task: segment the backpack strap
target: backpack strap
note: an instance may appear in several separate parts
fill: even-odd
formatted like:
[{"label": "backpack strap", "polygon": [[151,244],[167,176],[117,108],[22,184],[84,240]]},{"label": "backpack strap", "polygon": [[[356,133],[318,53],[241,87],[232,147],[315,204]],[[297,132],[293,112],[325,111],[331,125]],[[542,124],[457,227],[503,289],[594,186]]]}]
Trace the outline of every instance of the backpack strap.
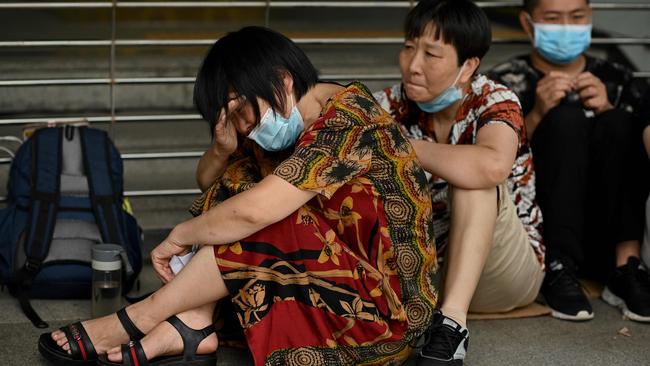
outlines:
[{"label": "backpack strap", "polygon": [[[79,127],[84,163],[84,168],[88,183],[90,198],[97,224],[104,243],[118,244],[127,249],[126,225],[124,219],[122,208],[122,190],[118,191],[114,185],[111,164],[112,159],[110,141],[106,132],[91,128]],[[127,273],[134,271],[127,259],[125,263]]]},{"label": "backpack strap", "polygon": [[25,246],[26,261],[24,265],[18,272],[16,277],[18,292],[18,297],[22,309],[25,314],[36,327],[43,328],[49,326],[38,315],[30,305],[28,295],[32,283],[49,251],[58,211],[61,163],[62,128],[45,128],[36,131],[32,143],[32,184],[31,203],[26,231]]}]

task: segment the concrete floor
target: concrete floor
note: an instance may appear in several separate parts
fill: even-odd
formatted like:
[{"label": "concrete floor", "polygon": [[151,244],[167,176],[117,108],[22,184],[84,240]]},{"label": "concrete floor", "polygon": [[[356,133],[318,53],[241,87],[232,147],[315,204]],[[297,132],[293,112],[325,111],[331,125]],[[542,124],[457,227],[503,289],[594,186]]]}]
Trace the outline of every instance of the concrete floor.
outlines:
[{"label": "concrete floor", "polygon": [[[548,317],[508,320],[490,320],[470,321],[469,326],[471,338],[466,365],[474,366],[485,365],[579,365],[589,366],[610,365],[650,365],[650,325],[635,323],[622,319],[619,312],[597,299],[593,304],[597,317],[590,322],[580,323],[565,322]],[[22,314],[16,301],[6,293],[1,293],[0,301],[0,365],[49,365],[37,352],[37,339],[42,330],[33,327]],[[88,300],[35,300],[33,305],[52,328],[62,326],[78,319],[84,319],[90,316],[90,304]],[[218,351],[220,365],[252,365],[251,359],[245,351],[223,348]],[[629,337],[619,333],[624,326],[628,331]],[[414,365],[412,358],[406,365]]]},{"label": "concrete floor", "polygon": [[[593,321],[576,323],[558,320],[548,316],[513,320],[478,320],[469,322],[470,344],[466,365],[474,366],[487,365],[547,365],[600,366],[613,365],[650,366],[650,324],[642,324],[623,319],[619,311],[598,300],[593,300],[596,317]],[[37,351],[37,339],[42,330],[33,327],[21,312],[17,301],[5,291],[0,293],[0,365],[48,365]],[[90,300],[33,300],[34,308],[53,329],[77,320],[90,318]],[[223,348],[218,351],[220,365],[252,365],[251,359],[245,351]],[[141,293],[149,292],[160,285],[148,264],[141,275]],[[166,231],[147,231],[144,252],[148,251],[166,236]],[[413,357],[406,365],[414,365]]]}]

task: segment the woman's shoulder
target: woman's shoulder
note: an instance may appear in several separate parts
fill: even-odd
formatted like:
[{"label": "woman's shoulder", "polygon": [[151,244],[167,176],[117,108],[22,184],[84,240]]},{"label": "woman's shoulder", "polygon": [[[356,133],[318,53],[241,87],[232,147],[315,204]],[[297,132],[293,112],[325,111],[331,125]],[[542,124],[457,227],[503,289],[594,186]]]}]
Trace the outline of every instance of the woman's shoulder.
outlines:
[{"label": "woman's shoulder", "polygon": [[387,113],[376,100],[369,88],[361,82],[355,81],[347,85],[332,96],[329,100],[324,109],[322,114],[326,121],[335,121],[338,123],[345,123],[351,126],[359,126],[388,123],[390,118]]},{"label": "woman's shoulder", "polygon": [[509,105],[516,104],[520,109],[520,101],[516,94],[506,86],[491,79],[484,75],[478,74],[474,78],[471,84],[470,89],[471,89],[469,98],[471,102],[471,104],[482,109],[490,109],[505,104]]}]

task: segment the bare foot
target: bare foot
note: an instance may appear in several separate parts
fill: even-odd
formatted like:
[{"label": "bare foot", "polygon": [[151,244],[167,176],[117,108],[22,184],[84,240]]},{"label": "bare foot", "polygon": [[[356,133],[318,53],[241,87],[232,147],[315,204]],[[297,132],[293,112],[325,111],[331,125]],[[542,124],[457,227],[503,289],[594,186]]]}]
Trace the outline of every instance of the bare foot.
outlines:
[{"label": "bare foot", "polygon": [[[161,356],[181,355],[183,352],[183,340],[177,330],[169,323],[164,321],[153,329],[140,341],[148,360]],[[200,343],[196,354],[199,355],[209,354],[215,352],[218,346],[218,340],[216,334],[212,333]],[[202,329],[210,324],[209,321],[203,318],[192,318],[184,314],[178,316],[188,327],[195,329]],[[121,348],[118,346],[108,350],[108,359],[112,362],[122,362]]]},{"label": "bare foot", "polygon": [[[100,354],[106,353],[109,349],[121,344],[129,341],[129,337],[119,321],[117,315],[114,313],[103,317],[81,322],[88,335],[97,353]],[[67,338],[64,332],[58,329],[51,333],[52,338],[57,344],[57,345],[70,354],[71,353]],[[156,324],[148,324],[148,321],[133,316],[134,311],[129,311],[130,307],[126,310],[132,320],[141,331],[145,332],[151,329]]]}]

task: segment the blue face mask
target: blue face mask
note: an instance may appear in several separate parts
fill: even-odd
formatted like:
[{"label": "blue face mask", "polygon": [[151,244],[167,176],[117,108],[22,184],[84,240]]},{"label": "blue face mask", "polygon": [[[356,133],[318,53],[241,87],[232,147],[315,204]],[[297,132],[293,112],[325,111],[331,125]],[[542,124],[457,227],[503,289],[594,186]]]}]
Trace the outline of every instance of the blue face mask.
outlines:
[{"label": "blue face mask", "polygon": [[259,124],[249,133],[247,137],[253,140],[266,151],[281,151],[293,145],[304,128],[304,123],[301,115],[296,105],[293,105],[289,117],[284,117],[278,114],[270,108],[267,111],[261,119]]},{"label": "blue face mask", "polygon": [[456,85],[459,78],[464,67],[464,63],[460,70],[458,74],[451,86],[446,89],[438,96],[432,100],[428,102],[416,102],[419,108],[424,111],[430,113],[435,113],[445,109],[462,98],[462,89]]},{"label": "blue face mask", "polygon": [[590,44],[592,25],[552,24],[535,23],[529,18],[530,23],[534,26],[534,46],[545,59],[555,64],[566,64],[571,62],[587,50]]}]

